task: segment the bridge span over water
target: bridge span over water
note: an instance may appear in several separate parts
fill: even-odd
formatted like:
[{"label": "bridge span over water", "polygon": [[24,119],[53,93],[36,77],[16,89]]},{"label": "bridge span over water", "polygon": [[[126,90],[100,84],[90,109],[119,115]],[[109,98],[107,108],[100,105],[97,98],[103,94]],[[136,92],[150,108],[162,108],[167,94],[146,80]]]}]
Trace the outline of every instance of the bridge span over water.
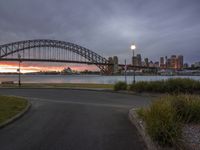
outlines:
[{"label": "bridge span over water", "polygon": [[[109,70],[109,66],[113,66],[114,64],[104,57],[91,50],[73,43],[63,41],[44,39],[37,39],[35,40],[28,40],[15,42],[2,45],[0,45],[0,61],[19,61],[19,57],[18,57],[20,54],[20,61],[27,61],[48,62],[54,62],[67,63],[71,63],[88,64],[95,65],[100,69],[102,73],[108,74],[112,74]],[[126,67],[131,68],[146,68],[148,67],[136,66],[129,65]],[[123,69],[124,69],[124,64],[119,64],[117,65]]]}]

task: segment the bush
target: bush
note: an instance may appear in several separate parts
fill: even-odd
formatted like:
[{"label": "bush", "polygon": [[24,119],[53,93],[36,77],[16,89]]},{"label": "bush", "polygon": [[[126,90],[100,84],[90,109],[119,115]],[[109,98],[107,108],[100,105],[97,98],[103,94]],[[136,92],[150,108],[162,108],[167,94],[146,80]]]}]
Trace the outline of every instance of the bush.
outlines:
[{"label": "bush", "polygon": [[173,96],[171,99],[172,107],[175,109],[176,113],[177,119],[179,119],[184,123],[200,123],[200,98],[199,96],[191,95],[180,95],[178,96]]},{"label": "bush", "polygon": [[114,90],[117,91],[122,90],[126,90],[127,88],[127,84],[125,82],[119,81],[121,82],[117,82],[114,86]]},{"label": "bush", "polygon": [[196,95],[173,95],[169,96],[163,97],[155,101],[151,104],[149,108],[145,109],[139,109],[137,112],[138,116],[142,119],[143,119],[146,124],[146,129],[152,139],[162,146],[172,146],[177,145],[178,140],[181,138],[181,124],[184,123],[200,123],[200,97]]},{"label": "bush", "polygon": [[157,92],[174,93],[190,93],[199,92],[200,90],[200,81],[192,80],[194,79],[190,79],[184,78],[186,79],[181,78],[177,78],[175,79],[171,79],[159,81],[141,81],[130,85],[130,90],[138,92]]},{"label": "bush", "polygon": [[181,136],[181,129],[179,124],[180,124],[176,119],[176,117],[173,109],[171,106],[170,101],[166,100],[165,101],[161,100],[160,100],[153,102],[149,109],[146,110],[142,116],[146,124],[146,129],[152,140],[157,142],[160,146],[171,146],[175,145],[180,138]]}]

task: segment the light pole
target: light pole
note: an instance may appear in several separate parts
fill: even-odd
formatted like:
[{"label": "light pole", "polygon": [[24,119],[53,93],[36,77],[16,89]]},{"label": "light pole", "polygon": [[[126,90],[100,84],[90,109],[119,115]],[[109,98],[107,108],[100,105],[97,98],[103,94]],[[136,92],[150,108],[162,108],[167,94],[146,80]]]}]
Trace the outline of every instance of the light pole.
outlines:
[{"label": "light pole", "polygon": [[18,54],[19,66],[18,70],[17,68],[18,74],[18,86],[21,87],[21,75],[20,68],[21,60],[21,56],[22,55]]},{"label": "light pole", "polygon": [[[131,47],[130,47],[133,52],[133,58],[132,62],[133,60],[133,66],[134,64],[134,56],[136,55],[134,55],[136,47],[135,44],[132,44]],[[133,67],[133,82],[135,85],[135,69]]]},{"label": "light pole", "polygon": [[125,60],[125,65],[124,70],[125,80],[126,85],[127,83],[127,69],[126,58]]}]

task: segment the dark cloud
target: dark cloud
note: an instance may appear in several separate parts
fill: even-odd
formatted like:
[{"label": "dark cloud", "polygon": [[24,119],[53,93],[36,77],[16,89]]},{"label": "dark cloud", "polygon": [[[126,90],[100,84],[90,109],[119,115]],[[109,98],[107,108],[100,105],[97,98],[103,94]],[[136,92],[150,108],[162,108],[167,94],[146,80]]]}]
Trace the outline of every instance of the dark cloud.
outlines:
[{"label": "dark cloud", "polygon": [[198,0],[115,0],[48,0],[44,1],[38,0],[0,0],[0,44],[21,40],[40,38],[45,38],[62,40],[76,43],[95,51],[101,55],[108,56],[118,55],[122,63],[125,58],[130,59],[131,51],[130,53],[129,47],[132,41],[136,42],[139,52],[145,57],[155,60],[164,55],[179,54],[183,54],[188,62],[198,61],[200,57],[200,42],[200,1]]}]

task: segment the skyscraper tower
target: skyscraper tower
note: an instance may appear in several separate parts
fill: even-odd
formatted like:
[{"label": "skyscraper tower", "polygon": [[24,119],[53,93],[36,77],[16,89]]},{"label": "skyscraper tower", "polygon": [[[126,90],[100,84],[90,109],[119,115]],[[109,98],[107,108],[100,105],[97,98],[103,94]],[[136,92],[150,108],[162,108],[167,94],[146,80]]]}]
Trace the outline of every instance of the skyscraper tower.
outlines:
[{"label": "skyscraper tower", "polygon": [[141,54],[137,54],[137,66],[141,66],[142,65],[142,61]]},{"label": "skyscraper tower", "polygon": [[183,60],[183,55],[179,55],[177,58],[177,69],[183,69],[184,59]]},{"label": "skyscraper tower", "polygon": [[145,58],[144,60],[146,68],[147,67],[149,67],[149,62],[148,58]]},{"label": "skyscraper tower", "polygon": [[164,66],[164,57],[160,57],[160,68],[164,68],[165,64]]}]

